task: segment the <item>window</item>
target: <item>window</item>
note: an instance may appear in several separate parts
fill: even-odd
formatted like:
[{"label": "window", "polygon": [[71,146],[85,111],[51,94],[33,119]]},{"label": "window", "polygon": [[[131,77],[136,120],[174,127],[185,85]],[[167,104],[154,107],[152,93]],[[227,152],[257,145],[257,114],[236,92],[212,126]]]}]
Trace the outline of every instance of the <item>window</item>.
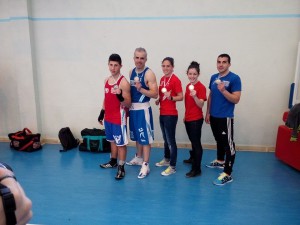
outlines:
[{"label": "window", "polygon": [[299,103],[300,103],[300,43],[299,41],[298,48],[298,52],[296,64],[295,76],[294,83],[294,89],[292,95],[292,105]]}]

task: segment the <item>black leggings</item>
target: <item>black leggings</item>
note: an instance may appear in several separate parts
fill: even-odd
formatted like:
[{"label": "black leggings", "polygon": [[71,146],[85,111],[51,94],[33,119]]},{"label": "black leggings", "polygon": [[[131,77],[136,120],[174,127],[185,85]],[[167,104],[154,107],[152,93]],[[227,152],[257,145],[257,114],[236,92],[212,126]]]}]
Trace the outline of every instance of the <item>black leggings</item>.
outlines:
[{"label": "black leggings", "polygon": [[185,122],[185,125],[188,136],[192,146],[192,155],[193,161],[192,166],[192,170],[197,172],[201,171],[201,164],[203,152],[203,150],[201,142],[201,134],[203,122],[203,119],[198,119],[200,120]]}]

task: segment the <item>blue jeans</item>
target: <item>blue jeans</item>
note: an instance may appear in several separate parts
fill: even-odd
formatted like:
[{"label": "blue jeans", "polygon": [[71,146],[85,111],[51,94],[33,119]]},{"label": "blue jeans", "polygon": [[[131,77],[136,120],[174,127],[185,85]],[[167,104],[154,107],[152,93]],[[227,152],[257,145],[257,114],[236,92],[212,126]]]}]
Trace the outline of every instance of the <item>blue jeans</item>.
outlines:
[{"label": "blue jeans", "polygon": [[169,159],[170,159],[170,166],[174,167],[176,166],[177,158],[177,146],[175,137],[176,131],[176,127],[178,119],[178,116],[170,115],[160,115],[159,120],[162,133],[164,141],[164,158]]}]

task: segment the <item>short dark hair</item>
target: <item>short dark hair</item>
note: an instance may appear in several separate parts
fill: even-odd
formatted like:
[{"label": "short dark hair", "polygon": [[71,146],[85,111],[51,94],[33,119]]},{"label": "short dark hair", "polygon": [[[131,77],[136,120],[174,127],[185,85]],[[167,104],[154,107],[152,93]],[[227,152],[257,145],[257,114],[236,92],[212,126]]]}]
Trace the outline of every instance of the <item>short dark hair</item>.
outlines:
[{"label": "short dark hair", "polygon": [[199,73],[197,74],[200,74],[200,64],[198,62],[194,61],[192,61],[189,66],[187,70],[187,72],[188,74],[188,70],[191,69],[197,69],[195,70]]},{"label": "short dark hair", "polygon": [[224,57],[228,59],[228,63],[231,63],[231,57],[227,54],[220,54],[218,57],[218,58],[221,57],[223,58]]},{"label": "short dark hair", "polygon": [[169,61],[172,66],[174,67],[174,59],[171,57],[165,57],[162,62],[163,63],[165,61]]},{"label": "short dark hair", "polygon": [[115,54],[111,54],[109,58],[108,62],[113,61],[118,62],[121,66],[122,64],[122,60],[120,56],[121,55]]}]

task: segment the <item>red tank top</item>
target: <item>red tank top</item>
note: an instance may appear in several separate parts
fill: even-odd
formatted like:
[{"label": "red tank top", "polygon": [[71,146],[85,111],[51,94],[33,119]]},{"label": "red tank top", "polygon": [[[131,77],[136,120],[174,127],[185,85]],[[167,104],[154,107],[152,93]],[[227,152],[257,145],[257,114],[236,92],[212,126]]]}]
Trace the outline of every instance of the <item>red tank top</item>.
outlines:
[{"label": "red tank top", "polygon": [[119,125],[125,125],[126,123],[126,111],[124,106],[122,106],[116,95],[114,87],[117,85],[119,86],[121,81],[124,77],[122,74],[115,84],[110,85],[108,82],[108,78],[105,84],[105,104],[104,102],[105,108],[105,115],[104,119],[108,122]]}]

